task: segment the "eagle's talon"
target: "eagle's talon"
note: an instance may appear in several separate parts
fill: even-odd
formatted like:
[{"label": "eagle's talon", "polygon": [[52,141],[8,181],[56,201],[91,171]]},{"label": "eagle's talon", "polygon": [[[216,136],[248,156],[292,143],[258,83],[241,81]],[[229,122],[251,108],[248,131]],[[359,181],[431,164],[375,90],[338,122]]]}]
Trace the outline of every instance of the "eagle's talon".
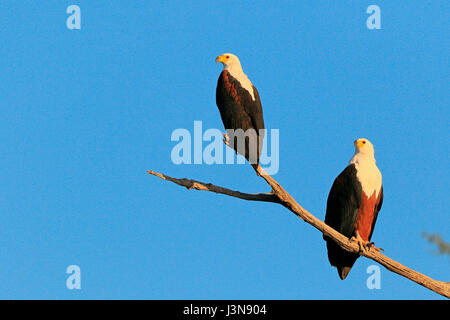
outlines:
[{"label": "eagle's talon", "polygon": [[358,245],[359,249],[359,253],[362,253],[366,251],[367,249],[365,243],[360,237],[356,236],[352,236],[350,240],[356,242]]},{"label": "eagle's talon", "polygon": [[379,248],[375,246],[374,242],[371,242],[367,244],[367,245],[369,249],[373,249],[377,251],[377,252],[384,251],[384,249],[383,248]]},{"label": "eagle's talon", "polygon": [[224,140],[223,138],[224,142],[228,142],[229,140],[229,138],[227,134],[226,133],[222,133],[222,134],[224,138]]}]

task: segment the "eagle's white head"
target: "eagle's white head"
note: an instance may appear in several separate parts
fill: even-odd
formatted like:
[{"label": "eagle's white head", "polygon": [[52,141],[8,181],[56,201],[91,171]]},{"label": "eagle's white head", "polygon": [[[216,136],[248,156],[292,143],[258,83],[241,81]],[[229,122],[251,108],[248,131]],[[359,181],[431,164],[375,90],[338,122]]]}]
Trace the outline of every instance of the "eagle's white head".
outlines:
[{"label": "eagle's white head", "polygon": [[354,141],[355,150],[355,153],[349,163],[370,164],[375,165],[374,147],[372,143],[367,139],[363,138],[360,138]]},{"label": "eagle's white head", "polygon": [[253,90],[253,85],[247,76],[243,71],[239,58],[235,55],[231,53],[225,53],[217,57],[215,61],[223,64],[223,69],[227,71],[237,80],[238,80],[242,87],[248,91],[254,101],[255,97]]},{"label": "eagle's white head", "polygon": [[354,141],[355,150],[355,153],[358,153],[374,156],[374,147],[372,143],[367,139],[363,138],[360,138]]},{"label": "eagle's white head", "polygon": [[217,57],[215,61],[223,64],[224,70],[228,70],[231,74],[233,70],[235,72],[239,72],[239,71],[243,73],[241,65],[239,58],[235,55],[231,53],[225,53]]}]

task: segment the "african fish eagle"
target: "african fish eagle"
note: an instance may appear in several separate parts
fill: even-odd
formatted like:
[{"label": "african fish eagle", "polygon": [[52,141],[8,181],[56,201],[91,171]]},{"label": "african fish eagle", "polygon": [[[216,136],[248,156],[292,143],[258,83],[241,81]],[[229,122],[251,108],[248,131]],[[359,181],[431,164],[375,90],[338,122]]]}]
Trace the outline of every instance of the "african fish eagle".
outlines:
[{"label": "african fish eagle", "polygon": [[[334,182],[328,197],[326,212],[325,223],[337,231],[351,239],[357,241],[361,251],[366,250],[374,245],[370,242],[374,229],[378,214],[381,208],[383,200],[383,195],[382,176],[376,164],[373,145],[369,140],[363,138],[354,140],[355,152],[348,165],[339,175]],[[331,239],[324,236],[327,243],[328,258],[331,265],[336,267],[340,278],[345,279],[359,255],[354,253],[350,253],[342,249]]]},{"label": "african fish eagle", "polygon": [[258,164],[261,151],[264,135],[264,123],[261,103],[258,91],[243,71],[240,61],[236,55],[230,53],[226,53],[216,57],[216,62],[221,62],[223,65],[223,70],[220,75],[217,83],[216,94],[216,103],[220,112],[221,118],[227,133],[226,139],[228,139],[230,146],[238,153],[244,156],[252,164]]}]

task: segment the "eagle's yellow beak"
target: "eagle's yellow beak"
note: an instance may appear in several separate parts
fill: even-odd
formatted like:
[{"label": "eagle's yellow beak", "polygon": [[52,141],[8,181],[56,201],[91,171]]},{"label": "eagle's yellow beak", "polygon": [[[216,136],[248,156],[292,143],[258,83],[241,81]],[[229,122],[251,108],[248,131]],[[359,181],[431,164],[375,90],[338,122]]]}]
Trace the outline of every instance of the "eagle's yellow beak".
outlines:
[{"label": "eagle's yellow beak", "polygon": [[216,57],[215,61],[216,63],[218,62],[222,62],[223,64],[226,60],[226,58],[222,55],[217,57]]}]

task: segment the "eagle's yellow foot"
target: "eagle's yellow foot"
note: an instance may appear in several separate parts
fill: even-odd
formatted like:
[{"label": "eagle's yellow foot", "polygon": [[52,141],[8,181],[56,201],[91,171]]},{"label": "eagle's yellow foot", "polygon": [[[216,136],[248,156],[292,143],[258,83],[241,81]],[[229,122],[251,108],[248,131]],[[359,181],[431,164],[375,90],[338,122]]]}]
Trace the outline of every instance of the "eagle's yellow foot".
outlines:
[{"label": "eagle's yellow foot", "polygon": [[365,252],[371,250],[369,249],[373,249],[378,252],[383,251],[384,251],[384,249],[375,247],[374,242],[365,241],[359,234],[360,233],[356,232],[356,236],[353,236],[350,240],[357,242],[357,243],[359,247],[359,253]]},{"label": "eagle's yellow foot", "polygon": [[222,134],[224,137],[223,142],[227,145],[229,145],[229,142],[230,140],[227,134],[226,133],[222,133]]},{"label": "eagle's yellow foot", "polygon": [[351,237],[350,241],[351,240],[354,241],[358,244],[359,248],[359,253],[365,252],[371,249],[369,248],[374,245],[372,244],[368,241],[366,241],[360,236],[358,232],[356,232],[356,236]]},{"label": "eagle's yellow foot", "polygon": [[358,245],[359,249],[359,253],[363,253],[362,252],[366,251],[365,241],[363,240],[359,237],[352,236],[350,239],[352,241],[356,242]]}]

